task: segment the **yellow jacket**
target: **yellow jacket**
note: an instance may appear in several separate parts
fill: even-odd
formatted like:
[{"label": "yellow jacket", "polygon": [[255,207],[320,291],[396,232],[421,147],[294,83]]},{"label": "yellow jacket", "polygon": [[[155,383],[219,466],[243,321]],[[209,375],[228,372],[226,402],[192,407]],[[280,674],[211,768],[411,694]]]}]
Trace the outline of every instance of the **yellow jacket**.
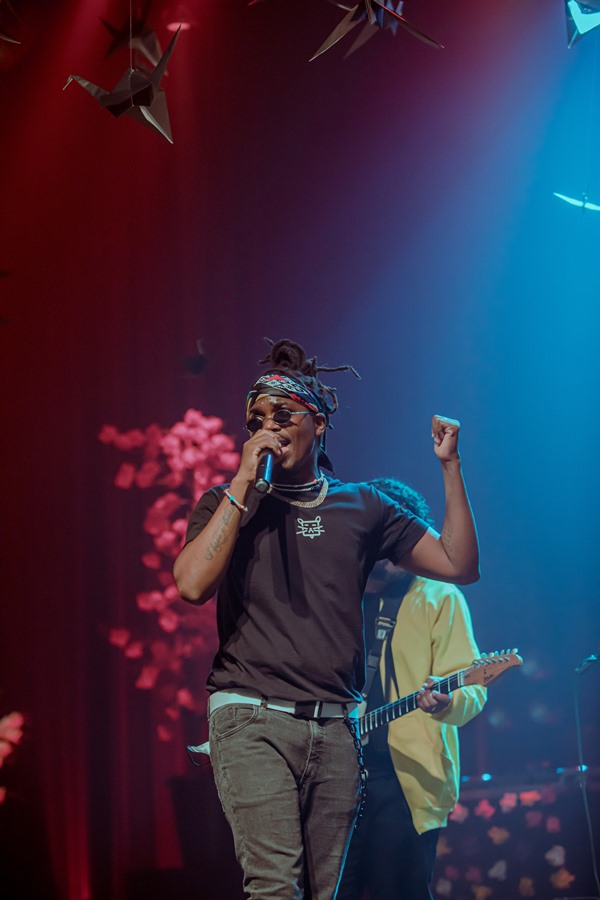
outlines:
[{"label": "yellow jacket", "polygon": [[[481,711],[486,701],[487,690],[480,686],[469,686],[452,692],[452,703],[442,713],[431,715],[418,709],[397,719],[388,726],[388,742],[393,763],[411,812],[416,830],[420,833],[444,826],[458,798],[460,775],[458,727],[465,724]],[[419,689],[429,675],[444,676],[469,666],[480,654],[474,637],[470,613],[464,595],[453,585],[416,577],[402,602],[391,642],[391,648],[399,696],[403,697]],[[386,685],[385,663],[387,654],[384,646],[380,667],[382,684]],[[398,699],[392,677],[388,702]]]}]

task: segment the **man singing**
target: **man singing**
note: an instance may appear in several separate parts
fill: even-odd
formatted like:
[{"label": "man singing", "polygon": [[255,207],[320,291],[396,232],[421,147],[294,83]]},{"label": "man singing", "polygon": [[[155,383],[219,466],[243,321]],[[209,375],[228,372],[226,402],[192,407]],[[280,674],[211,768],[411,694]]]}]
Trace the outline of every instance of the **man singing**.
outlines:
[{"label": "man singing", "polygon": [[[219,647],[208,681],[211,760],[221,803],[234,835],[236,853],[244,873],[244,888],[248,899],[329,900],[335,896],[349,839],[357,814],[363,778],[354,717],[365,675],[362,624],[362,597],[369,573],[378,559],[388,559],[415,574],[460,584],[477,581],[479,553],[475,525],[463,481],[458,445],[459,422],[434,416],[432,426],[435,453],[441,463],[446,497],[445,519],[441,535],[367,484],[345,484],[322,473],[331,467],[325,448],[326,430],[337,407],[335,391],[320,381],[319,372],[333,369],[318,366],[297,343],[285,340],[272,344],[265,371],[251,386],[246,403],[246,427],[250,435],[243,448],[240,466],[230,485],[212,488],[200,499],[189,521],[186,545],[175,562],[174,573],[182,598],[201,605],[217,593]],[[254,490],[259,461],[268,452],[275,458],[269,493]]]}]

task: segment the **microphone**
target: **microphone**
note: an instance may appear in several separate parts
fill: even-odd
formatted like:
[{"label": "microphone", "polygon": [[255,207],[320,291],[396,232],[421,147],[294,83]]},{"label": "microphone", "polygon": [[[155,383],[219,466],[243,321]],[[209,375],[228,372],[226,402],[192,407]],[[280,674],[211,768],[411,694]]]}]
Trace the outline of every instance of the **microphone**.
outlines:
[{"label": "microphone", "polygon": [[583,659],[575,669],[575,674],[581,674],[587,670],[594,662],[598,662],[600,655],[600,646],[596,651],[587,657]]},{"label": "microphone", "polygon": [[274,455],[271,451],[267,450],[259,457],[254,487],[257,492],[263,494],[268,493],[271,483]]}]

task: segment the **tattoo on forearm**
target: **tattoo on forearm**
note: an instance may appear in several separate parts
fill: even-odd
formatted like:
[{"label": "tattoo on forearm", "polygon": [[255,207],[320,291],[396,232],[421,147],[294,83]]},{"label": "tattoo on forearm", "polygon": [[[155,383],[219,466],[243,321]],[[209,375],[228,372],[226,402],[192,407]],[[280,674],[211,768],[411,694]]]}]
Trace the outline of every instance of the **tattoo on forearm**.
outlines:
[{"label": "tattoo on forearm", "polygon": [[205,559],[209,561],[222,551],[224,547],[228,545],[233,529],[234,518],[236,511],[233,507],[225,509],[217,526],[218,530],[210,542],[205,553]]}]

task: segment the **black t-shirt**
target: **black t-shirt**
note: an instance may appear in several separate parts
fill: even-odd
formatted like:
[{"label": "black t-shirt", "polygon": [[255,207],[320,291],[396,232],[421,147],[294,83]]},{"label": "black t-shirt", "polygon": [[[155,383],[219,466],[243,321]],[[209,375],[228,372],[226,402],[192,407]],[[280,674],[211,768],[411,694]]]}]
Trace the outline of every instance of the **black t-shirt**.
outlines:
[{"label": "black t-shirt", "polygon": [[[362,613],[362,597],[368,575],[376,560],[388,558],[396,563],[416,544],[427,530],[427,526],[367,484],[346,484],[330,479],[326,499],[317,507],[301,508],[269,495],[261,497],[252,491],[228,568],[218,590],[217,617],[220,644],[207,685],[210,692],[222,689],[247,689],[265,696],[295,701],[316,700],[335,702],[359,701],[365,673]],[[203,494],[191,516],[187,533],[187,543],[200,533],[222,501],[224,487],[218,486]]]}]

